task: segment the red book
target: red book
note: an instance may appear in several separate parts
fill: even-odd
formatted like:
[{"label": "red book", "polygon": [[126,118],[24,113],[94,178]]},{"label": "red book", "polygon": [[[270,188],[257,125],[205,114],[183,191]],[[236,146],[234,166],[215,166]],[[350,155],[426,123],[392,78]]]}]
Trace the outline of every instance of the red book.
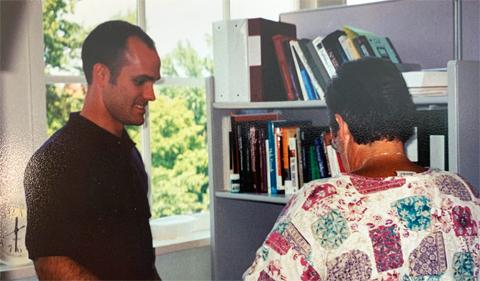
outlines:
[{"label": "red book", "polygon": [[298,94],[295,87],[294,82],[292,79],[292,74],[287,61],[286,52],[291,50],[285,50],[284,47],[285,46],[284,42],[287,42],[291,40],[295,40],[295,38],[293,37],[277,34],[272,37],[273,42],[275,49],[276,56],[277,56],[279,68],[283,83],[286,93],[288,100],[298,100]]}]

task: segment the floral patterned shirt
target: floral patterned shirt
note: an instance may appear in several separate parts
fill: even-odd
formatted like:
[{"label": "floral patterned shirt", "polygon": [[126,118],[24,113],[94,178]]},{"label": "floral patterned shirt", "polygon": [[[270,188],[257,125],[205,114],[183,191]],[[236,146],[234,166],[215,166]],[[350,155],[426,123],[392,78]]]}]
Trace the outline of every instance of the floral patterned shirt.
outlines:
[{"label": "floral patterned shirt", "polygon": [[472,189],[458,176],[448,172],[430,170],[420,174],[382,178],[370,178],[347,174],[335,178],[313,181],[292,196],[263,244],[258,250],[254,261],[244,274],[244,280],[397,280],[406,281],[435,280],[479,280],[480,258],[480,244],[478,230],[480,215],[480,200],[472,193]]}]

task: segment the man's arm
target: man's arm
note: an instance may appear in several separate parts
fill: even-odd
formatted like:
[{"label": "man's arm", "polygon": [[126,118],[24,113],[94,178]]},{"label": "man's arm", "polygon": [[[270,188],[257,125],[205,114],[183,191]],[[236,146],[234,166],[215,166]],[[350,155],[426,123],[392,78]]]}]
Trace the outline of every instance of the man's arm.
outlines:
[{"label": "man's arm", "polygon": [[51,256],[47,257],[41,257],[34,260],[35,269],[39,280],[99,280],[99,279],[82,266],[70,258],[63,256]]}]

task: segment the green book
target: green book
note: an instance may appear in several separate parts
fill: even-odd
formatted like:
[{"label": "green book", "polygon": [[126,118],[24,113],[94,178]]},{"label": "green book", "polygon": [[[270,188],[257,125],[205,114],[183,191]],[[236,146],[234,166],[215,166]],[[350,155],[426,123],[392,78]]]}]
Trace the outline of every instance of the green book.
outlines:
[{"label": "green book", "polygon": [[388,59],[394,63],[402,63],[394,48],[390,41],[385,37],[378,36],[372,32],[349,26],[344,26],[343,30],[347,35],[348,37],[353,38],[360,36],[365,36],[368,42],[376,57],[384,58]]},{"label": "green book", "polygon": [[309,149],[310,166],[311,178],[312,180],[319,179],[321,178],[319,168],[317,162],[318,164],[318,161],[316,155],[315,147],[314,146],[310,146]]}]

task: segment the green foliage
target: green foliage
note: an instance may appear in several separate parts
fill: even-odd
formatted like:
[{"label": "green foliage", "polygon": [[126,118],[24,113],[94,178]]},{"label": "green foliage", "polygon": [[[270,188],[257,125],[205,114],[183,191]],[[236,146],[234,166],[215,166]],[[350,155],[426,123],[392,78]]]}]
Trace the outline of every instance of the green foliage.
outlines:
[{"label": "green foliage", "polygon": [[[46,66],[46,71],[49,72],[54,69],[64,70],[68,66],[72,66],[72,62],[75,58],[78,61],[82,39],[84,38],[85,32],[78,24],[71,22],[65,19],[66,15],[73,12],[75,7],[75,2],[71,0],[67,1],[55,0],[45,0],[42,2],[43,6],[43,20],[44,42],[44,55]],[[79,66],[74,67],[74,69],[80,70]]]},{"label": "green foliage", "polygon": [[[152,217],[159,217],[177,214],[193,213],[205,210],[209,208],[208,185],[208,161],[206,141],[206,115],[205,92],[203,88],[171,86],[156,87],[157,101],[150,103],[150,140],[152,164],[152,207],[151,205]],[[74,0],[43,0],[46,71],[64,70],[79,62],[80,45],[87,32],[81,27],[66,20],[66,14],[74,12]],[[207,57],[203,58],[193,49],[188,41],[180,41],[171,53],[162,58],[162,75],[173,77],[193,77],[198,78],[212,74],[212,59]],[[68,84],[64,86],[47,85],[47,94],[48,134],[52,134],[66,123],[70,112],[81,109],[86,88]],[[132,139],[138,144],[140,143],[140,126],[126,126],[127,130]],[[113,18],[135,22],[135,13],[131,11],[124,15],[117,15]],[[74,70],[81,71],[78,66],[74,66]]]}]

